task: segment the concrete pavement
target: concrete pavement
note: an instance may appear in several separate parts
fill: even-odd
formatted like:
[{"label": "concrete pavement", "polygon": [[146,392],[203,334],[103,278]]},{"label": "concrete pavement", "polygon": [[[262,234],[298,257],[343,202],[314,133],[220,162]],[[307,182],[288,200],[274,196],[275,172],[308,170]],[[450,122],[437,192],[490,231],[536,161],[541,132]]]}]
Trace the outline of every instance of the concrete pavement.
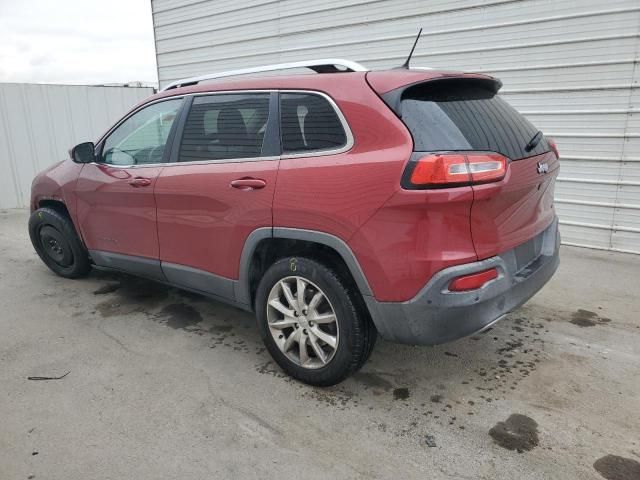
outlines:
[{"label": "concrete pavement", "polygon": [[[251,315],[197,296],[129,276],[95,271],[87,280],[67,280],[57,277],[42,264],[31,247],[26,230],[28,211],[0,211],[0,479],[160,479],[345,478],[634,479],[640,465],[640,260],[638,256],[563,247],[560,271],[535,298],[484,334],[434,348],[401,346],[380,341],[364,370],[340,385],[329,389],[312,388],[287,378],[265,352]],[[29,381],[28,376],[58,376],[70,372],[63,380]]]}]

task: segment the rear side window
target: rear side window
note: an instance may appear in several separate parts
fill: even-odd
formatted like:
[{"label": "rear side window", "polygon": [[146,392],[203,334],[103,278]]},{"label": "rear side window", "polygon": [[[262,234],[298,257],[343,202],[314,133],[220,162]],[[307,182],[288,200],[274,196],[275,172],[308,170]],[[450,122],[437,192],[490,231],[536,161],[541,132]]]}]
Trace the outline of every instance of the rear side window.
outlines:
[{"label": "rear side window", "polygon": [[548,151],[549,147],[543,138],[533,150],[526,152],[525,147],[538,131],[534,126],[505,101],[489,89],[476,82],[465,80],[451,80],[428,83],[409,88],[403,94],[401,104],[402,119],[409,129],[413,137],[415,151],[491,151],[502,154],[513,160],[517,160]]},{"label": "rear side window", "polygon": [[333,150],[344,147],[347,143],[347,135],[335,109],[327,99],[320,95],[303,93],[284,93],[280,95],[281,131],[283,153],[299,153],[311,151]]},{"label": "rear side window", "polygon": [[260,157],[269,114],[269,94],[252,94],[222,94],[206,96],[199,96],[194,99],[185,124],[180,148],[179,161],[183,162],[194,161],[217,160]]}]

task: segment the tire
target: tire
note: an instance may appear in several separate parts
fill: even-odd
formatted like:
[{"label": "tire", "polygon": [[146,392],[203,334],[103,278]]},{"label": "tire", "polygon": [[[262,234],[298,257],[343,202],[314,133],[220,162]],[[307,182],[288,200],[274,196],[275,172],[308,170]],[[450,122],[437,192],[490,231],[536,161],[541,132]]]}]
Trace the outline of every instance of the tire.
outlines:
[{"label": "tire", "polygon": [[[289,375],[305,383],[316,386],[328,386],[337,384],[359,369],[367,359],[370,354],[376,339],[376,331],[369,317],[359,306],[361,302],[356,291],[351,291],[335,271],[323,264],[311,259],[302,257],[293,257],[277,260],[265,273],[258,286],[254,305],[260,332],[266,347],[275,361]],[[300,303],[299,293],[301,284],[303,295]]]},{"label": "tire", "polygon": [[[377,338],[377,330],[373,324],[373,321],[367,316],[369,327],[365,331],[365,347],[364,354],[359,364],[353,373],[359,371],[369,359],[373,351]],[[366,307],[362,301],[363,304],[360,311],[366,311]]]},{"label": "tire", "polygon": [[31,214],[29,221],[29,233],[31,241],[37,253],[43,262],[54,272],[60,276],[73,279],[86,276],[91,269],[88,254],[76,232],[75,228],[68,215],[51,208],[45,207],[37,210]]}]

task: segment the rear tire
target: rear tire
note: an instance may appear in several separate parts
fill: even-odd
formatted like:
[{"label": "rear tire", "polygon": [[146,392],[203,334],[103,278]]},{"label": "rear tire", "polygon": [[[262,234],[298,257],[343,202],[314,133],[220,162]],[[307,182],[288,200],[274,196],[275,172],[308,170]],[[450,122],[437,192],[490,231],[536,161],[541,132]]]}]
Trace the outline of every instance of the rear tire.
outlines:
[{"label": "rear tire", "polygon": [[73,224],[67,215],[52,208],[44,207],[33,212],[29,220],[29,231],[31,242],[42,261],[55,273],[66,278],[78,278],[86,276],[91,269],[88,254],[76,232]]},{"label": "rear tire", "polygon": [[266,347],[279,366],[289,375],[307,384],[318,386],[330,386],[340,382],[359,369],[370,355],[376,336],[375,328],[368,316],[359,307],[358,292],[351,291],[335,271],[323,264],[311,259],[302,257],[292,257],[276,261],[266,272],[259,283],[254,304],[259,328]]}]

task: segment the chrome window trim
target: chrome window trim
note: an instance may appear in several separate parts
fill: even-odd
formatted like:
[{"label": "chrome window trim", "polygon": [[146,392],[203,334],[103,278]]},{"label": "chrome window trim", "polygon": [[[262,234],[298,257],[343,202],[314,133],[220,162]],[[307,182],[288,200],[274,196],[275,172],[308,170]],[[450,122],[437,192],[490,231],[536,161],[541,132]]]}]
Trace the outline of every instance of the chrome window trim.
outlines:
[{"label": "chrome window trim", "polygon": [[314,150],[292,153],[282,153],[280,157],[282,159],[287,159],[322,156],[329,155],[334,155],[346,152],[352,149],[355,142],[353,134],[349,125],[343,113],[334,100],[326,93],[314,90],[294,89],[283,89],[278,92],[281,93],[316,94],[326,99],[329,103],[336,113],[345,133],[346,139],[346,143],[341,147],[330,149]]},{"label": "chrome window trim", "polygon": [[224,94],[269,93],[275,92],[280,93],[292,93],[318,95],[328,101],[336,113],[345,132],[346,142],[342,147],[332,149],[314,150],[292,153],[283,153],[279,156],[265,156],[242,158],[218,159],[177,162],[173,162],[146,164],[116,165],[100,162],[89,162],[94,165],[103,165],[113,168],[128,169],[182,165],[197,165],[227,163],[238,163],[254,161],[268,161],[334,155],[344,153],[352,149],[355,143],[354,137],[350,126],[341,110],[332,97],[322,91],[303,89],[243,89],[241,90],[230,90],[199,92],[164,97],[141,105],[124,117],[102,136],[96,145],[100,145],[109,135],[125,121],[136,113],[148,106],[164,101],[190,97],[205,96]]},{"label": "chrome window trim", "polygon": [[122,165],[118,165],[96,162],[90,162],[89,164],[101,166],[106,166],[111,168],[128,169],[132,169],[150,167],[171,167],[185,165],[196,165],[217,164],[240,163],[262,161],[270,161],[279,160],[281,156],[263,156],[259,157],[249,157],[226,159],[189,161],[187,162],[172,162],[162,163],[144,164]]},{"label": "chrome window trim", "polygon": [[140,164],[122,165],[118,165],[101,162],[90,162],[89,165],[103,166],[111,168],[122,169],[132,169],[148,167],[159,167],[166,166],[168,163],[160,163]]},{"label": "chrome window trim", "polygon": [[175,162],[169,162],[160,165],[170,167],[185,165],[195,165],[218,164],[241,163],[249,162],[266,161],[272,161],[281,159],[279,156],[261,156],[259,157],[248,157],[236,158],[222,159],[200,160],[195,161]]},{"label": "chrome window trim", "polygon": [[244,89],[240,90],[222,90],[218,91],[196,92],[184,94],[185,97],[189,97],[210,96],[219,94],[226,95],[232,95],[263,93],[268,94],[279,91],[276,89]]}]

